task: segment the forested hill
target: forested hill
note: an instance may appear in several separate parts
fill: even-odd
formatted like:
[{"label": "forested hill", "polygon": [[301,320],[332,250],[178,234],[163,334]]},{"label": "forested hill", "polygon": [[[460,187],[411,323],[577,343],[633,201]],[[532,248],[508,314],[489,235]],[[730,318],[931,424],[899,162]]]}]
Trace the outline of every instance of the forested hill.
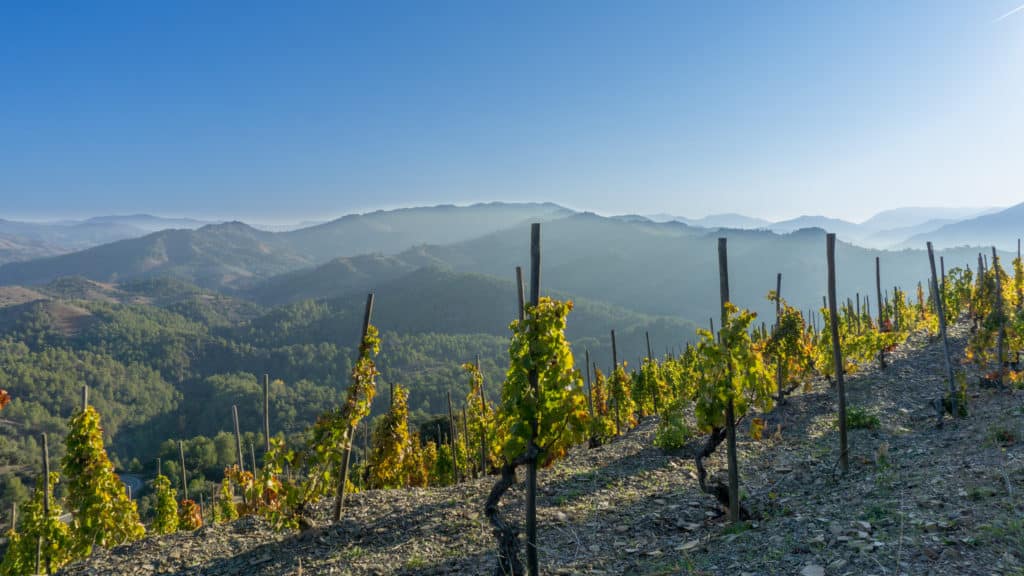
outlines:
[{"label": "forested hill", "polygon": [[[347,385],[365,299],[365,291],[322,301],[305,300],[272,309],[173,279],[150,279],[110,284],[73,277],[32,289],[0,286],[0,386],[14,398],[0,423],[0,467],[10,465],[22,475],[8,475],[0,487],[0,505],[22,494],[39,465],[38,432],[50,432],[53,439],[64,438],[66,419],[78,403],[82,384],[90,385],[92,404],[100,411],[116,463],[131,470],[161,454],[170,461],[176,457],[176,446],[164,442],[184,437],[195,479],[214,478],[234,459],[230,438],[232,405],[239,405],[242,430],[251,438],[259,428],[262,374],[273,377],[272,428],[291,434],[303,430],[325,410],[341,402]],[[446,393],[462,399],[468,392],[468,380],[460,365],[480,356],[488,395],[496,401],[508,361],[508,324],[515,316],[516,292],[513,281],[426,267],[377,286],[374,322],[382,332],[380,391],[373,414],[385,411],[388,384],[396,381],[409,389],[414,423],[447,410]],[[582,365],[585,348],[604,370],[611,364],[609,330],[616,329],[621,357],[633,363],[646,352],[645,331],[660,354],[668,348],[678,349],[693,336],[694,326],[681,320],[649,316],[581,298],[569,318],[568,330]],[[51,448],[53,458],[59,458],[63,449],[58,440]]]}]

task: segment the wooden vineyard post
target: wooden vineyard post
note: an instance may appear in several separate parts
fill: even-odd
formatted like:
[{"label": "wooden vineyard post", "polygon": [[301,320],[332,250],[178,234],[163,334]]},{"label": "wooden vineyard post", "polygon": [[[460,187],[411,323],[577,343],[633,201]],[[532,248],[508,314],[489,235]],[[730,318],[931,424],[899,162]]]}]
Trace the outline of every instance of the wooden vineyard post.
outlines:
[{"label": "wooden vineyard post", "polygon": [[[240,473],[245,471],[244,462],[244,457],[242,449],[237,405],[233,405],[232,408],[233,423],[235,435],[236,447],[236,454]],[[241,490],[242,502],[247,505],[247,497],[244,490]],[[183,475],[184,473],[184,460],[182,459]],[[255,470],[253,470],[253,474],[255,475]],[[186,499],[187,497],[187,489],[186,491]]]},{"label": "wooden vineyard post", "polygon": [[453,410],[450,390],[447,395],[449,422],[449,440],[452,458],[453,474],[453,483],[459,484],[459,472],[457,456],[456,423]]},{"label": "wooden vineyard post", "polygon": [[[482,423],[486,415],[486,401],[483,384],[481,382],[480,391],[480,403],[481,415],[480,438],[481,459],[480,466],[482,478],[488,474],[488,455],[486,431]],[[482,376],[479,354],[476,357],[476,369]]]},{"label": "wooden vineyard post", "polygon": [[[530,440],[527,449],[529,455],[527,474],[526,516],[527,551],[527,568],[529,576],[539,576],[537,542],[536,507],[538,450],[536,444],[536,440],[538,433],[538,423],[535,415],[530,423]],[[531,228],[531,257],[530,300],[531,304],[534,308],[539,305],[540,292],[541,258],[540,223],[532,223]],[[531,367],[528,374],[531,389],[535,398],[539,398],[539,374],[536,367]]]},{"label": "wooden vineyard post", "polygon": [[856,304],[855,314],[854,318],[856,327],[857,334],[861,334],[861,320],[860,313],[861,315],[860,304],[860,295],[858,291],[855,298]]},{"label": "wooden vineyard post", "polygon": [[[879,332],[883,332],[884,312],[883,300],[881,288],[880,269],[880,257],[876,257],[875,260],[876,282],[876,301],[878,309],[878,328]],[[882,368],[884,368],[884,356],[880,362]]]},{"label": "wooden vineyard post", "polygon": [[[356,430],[355,426],[349,425],[345,437],[344,453],[341,460],[341,472],[338,480],[339,484],[333,514],[334,523],[340,521],[342,508],[343,508],[350,467],[352,449]],[[374,293],[370,292],[367,296],[358,350],[362,348],[362,344],[365,340],[370,324],[374,301]]]},{"label": "wooden vineyard post", "polygon": [[[734,408],[734,402],[730,394],[726,407],[727,455],[729,491],[729,520],[733,523],[738,522],[740,518],[738,468],[736,448],[736,432]],[[727,238],[718,238],[718,252],[721,302],[721,326],[725,326],[728,320],[728,315],[726,304],[730,301],[729,290],[727,254]],[[726,377],[732,380],[731,367],[730,372]]]},{"label": "wooden vineyard post", "polygon": [[589,349],[585,349],[585,359],[586,377],[587,387],[588,409],[590,418],[593,420],[594,416],[592,388],[590,362]]},{"label": "wooden vineyard post", "polygon": [[479,477],[474,474],[472,459],[469,456],[469,452],[471,448],[471,438],[468,425],[468,419],[466,406],[464,404],[461,409],[462,415],[462,432],[464,435],[464,442],[467,452],[466,470],[467,478],[472,478]]},{"label": "wooden vineyard post", "polygon": [[899,332],[901,328],[901,323],[900,310],[901,306],[904,302],[903,296],[901,290],[895,286],[893,288],[893,305],[894,327],[897,332]]},{"label": "wooden vineyard post", "polygon": [[240,472],[245,472],[244,461],[244,457],[242,447],[238,414],[237,405],[232,405],[232,411],[233,423],[235,435],[236,447],[236,454]]},{"label": "wooden vineyard post", "polygon": [[[652,392],[652,406],[656,415],[660,415],[660,401],[661,389],[655,382],[655,386]],[[653,361],[654,361],[649,333],[649,331],[645,331],[645,335],[647,348],[647,355],[653,370],[654,366]]]},{"label": "wooden vineyard post", "polygon": [[828,233],[827,238],[828,294],[833,355],[839,400],[840,459],[841,470],[844,475],[849,472],[849,466],[847,436],[846,407],[845,388],[843,373],[843,364],[841,346],[839,335],[839,322],[836,303],[835,245],[835,233]]},{"label": "wooden vineyard post", "polygon": [[17,523],[17,503],[12,501],[11,508],[11,531],[16,531]]},{"label": "wooden vineyard post", "polygon": [[81,394],[82,396],[82,411],[84,412],[88,406],[89,400],[89,390],[88,385],[83,385]]},{"label": "wooden vineyard post", "polygon": [[[183,445],[183,441],[179,440],[178,442],[179,452],[179,457],[181,469],[181,475],[183,495],[183,500],[189,500],[187,478],[187,471],[185,466],[185,462]],[[244,498],[244,491],[243,496]]]},{"label": "wooden vineyard post", "polygon": [[520,266],[516,266],[515,270],[517,290],[518,316],[520,321],[525,321],[525,310],[524,289],[522,269]]},{"label": "wooden vineyard post", "polygon": [[[1005,323],[1005,319],[1001,319],[999,329],[997,336],[997,368],[999,375],[1001,386],[1005,384],[1004,369],[1004,355],[1003,351],[1006,334]],[[997,252],[993,245],[992,250],[992,266],[995,274],[996,282],[996,310],[1000,318],[1003,318],[1003,306],[1001,284],[1001,277]]]},{"label": "wooden vineyard post", "polygon": [[268,454],[271,450],[270,439],[270,405],[269,401],[270,393],[270,383],[269,374],[264,374],[263,399],[263,424],[265,440],[265,450]]},{"label": "wooden vineyard post", "polygon": [[[612,372],[610,378],[613,378],[618,366],[617,357],[617,350],[615,332],[613,328],[610,333],[612,346],[613,362]],[[618,407],[618,400],[613,398],[615,402],[615,416],[616,436],[621,435]]]},{"label": "wooden vineyard post", "polygon": [[[44,522],[49,523],[50,513],[50,484],[49,480],[50,472],[49,451],[48,438],[46,433],[42,433],[41,438],[42,442],[43,460],[43,472],[44,476],[43,483],[44,492],[43,503]],[[49,550],[49,544],[47,541],[45,548],[47,550],[43,558],[47,575],[52,574],[52,560]],[[40,556],[44,547],[43,538],[41,534],[37,540],[37,549],[36,572],[38,573],[40,569]]]},{"label": "wooden vineyard post", "polygon": [[[938,317],[940,333],[943,343],[944,356],[949,386],[952,412],[953,418],[958,418],[958,400],[955,382],[950,355],[946,326],[946,322],[944,310],[944,304],[942,294],[937,292],[935,301],[936,311]],[[930,268],[933,286],[938,286],[932,242],[928,241],[927,246],[929,256]],[[940,408],[938,412],[940,426],[943,412]]]},{"label": "wooden vineyard post", "polygon": [[941,288],[940,292],[944,294],[946,283],[946,275],[944,261],[944,257],[940,255],[940,288]]},{"label": "wooden vineyard post", "polygon": [[255,446],[255,441],[247,443],[249,444],[251,461],[251,469],[254,476],[255,477],[257,470],[255,452],[254,444]]},{"label": "wooden vineyard post", "polygon": [[[776,292],[776,310],[775,331],[779,330],[779,325],[781,317],[781,292],[782,272],[777,273]],[[776,378],[777,384],[777,400],[780,410],[784,399],[784,384],[782,380],[782,366],[781,362],[777,362]]]}]

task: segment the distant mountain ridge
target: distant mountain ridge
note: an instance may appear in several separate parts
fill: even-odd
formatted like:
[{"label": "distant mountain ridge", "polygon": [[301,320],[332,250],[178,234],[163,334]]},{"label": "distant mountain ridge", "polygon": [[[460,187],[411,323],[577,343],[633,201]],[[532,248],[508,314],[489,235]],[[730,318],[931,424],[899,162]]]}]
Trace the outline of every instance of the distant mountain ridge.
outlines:
[{"label": "distant mountain ridge", "polygon": [[382,211],[346,216],[324,224],[288,232],[265,232],[240,222],[208,224],[196,229],[170,229],[96,246],[77,252],[0,266],[0,284],[45,284],[63,276],[79,276],[101,282],[120,281],[132,278],[171,275],[207,288],[238,290],[249,288],[269,277],[324,263],[334,258],[356,256],[372,252],[386,254],[400,252],[420,243],[439,244],[456,242],[533,221],[546,221],[573,213],[555,204],[514,204],[490,203],[458,207],[450,205]]},{"label": "distant mountain ridge", "polygon": [[993,246],[1005,250],[1016,250],[1017,241],[1024,236],[1024,202],[1002,210],[986,213],[977,217],[947,224],[931,232],[914,236],[905,241],[902,245],[907,246],[921,245],[930,239],[937,247],[970,246]]}]

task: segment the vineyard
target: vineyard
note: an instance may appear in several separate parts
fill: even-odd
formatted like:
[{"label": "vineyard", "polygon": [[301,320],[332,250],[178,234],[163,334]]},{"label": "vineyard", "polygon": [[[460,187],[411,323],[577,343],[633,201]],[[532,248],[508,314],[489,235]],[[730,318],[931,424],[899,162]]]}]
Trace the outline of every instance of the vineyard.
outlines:
[{"label": "vineyard", "polygon": [[[588,353],[576,358],[565,334],[574,303],[542,295],[540,225],[532,226],[529,285],[517,268],[518,317],[509,319],[508,363],[499,398],[488,398],[478,359],[460,365],[470,391],[464,398],[448,396],[448,413],[423,434],[409,427],[408,389],[399,385],[377,390],[380,333],[373,324],[374,294],[367,296],[358,351],[343,402],[325,413],[297,440],[270,429],[270,378],[264,380],[260,460],[251,441],[245,454],[236,408],[233,415],[236,460],[210,501],[189,499],[183,444],[179,443],[180,493],[162,472],[149,480],[156,502],[152,519],[141,519],[104,450],[100,414],[88,401],[88,389],[69,423],[65,454],[54,472],[45,453],[34,497],[15,517],[0,574],[148,574],[457,573],[480,574],[829,574],[1024,573],[1024,407],[1019,398],[1024,385],[1024,272],[1020,255],[1006,268],[994,248],[972,267],[937,267],[929,244],[932,275],[914,287],[883,289],[883,262],[876,261],[876,294],[838,298],[834,234],[827,237],[829,291],[819,310],[802,311],[790,305],[781,273],[763,295],[775,308],[775,318],[762,318],[730,298],[729,283],[744,272],[729,269],[726,239],[718,241],[721,308],[694,342],[659,357],[650,350],[636,365],[618,356],[615,331],[610,328],[612,370],[605,375]],[[386,392],[390,410],[368,425],[372,399]]]}]

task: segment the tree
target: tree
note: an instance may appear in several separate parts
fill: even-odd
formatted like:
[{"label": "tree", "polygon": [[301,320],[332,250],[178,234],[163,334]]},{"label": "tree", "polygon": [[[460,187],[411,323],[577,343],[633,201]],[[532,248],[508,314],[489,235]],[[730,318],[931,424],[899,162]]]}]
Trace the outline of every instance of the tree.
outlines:
[{"label": "tree", "polygon": [[[516,469],[532,460],[543,466],[549,466],[564,455],[569,447],[581,441],[588,434],[588,413],[581,374],[575,369],[571,350],[565,335],[566,318],[572,309],[572,302],[562,302],[543,296],[536,306],[526,306],[524,319],[513,321],[510,326],[513,335],[509,347],[510,364],[502,389],[502,402],[498,412],[499,435],[502,439],[501,457],[503,461],[500,478],[493,487],[485,504],[485,514],[492,524],[499,545],[497,573],[520,575],[525,571],[519,556],[518,530],[502,518],[499,508],[500,499],[516,481]],[[530,371],[535,369],[537,377],[536,391],[530,384]],[[537,423],[537,433],[531,445],[531,425]]]},{"label": "tree", "polygon": [[62,462],[63,471],[67,479],[67,504],[73,515],[71,528],[74,539],[74,554],[79,557],[90,554],[93,546],[110,547],[139,539],[144,536],[145,530],[139,518],[135,502],[128,498],[124,485],[114,471],[103,444],[103,433],[100,423],[100,415],[91,405],[71,418],[66,439],[66,452]]}]

